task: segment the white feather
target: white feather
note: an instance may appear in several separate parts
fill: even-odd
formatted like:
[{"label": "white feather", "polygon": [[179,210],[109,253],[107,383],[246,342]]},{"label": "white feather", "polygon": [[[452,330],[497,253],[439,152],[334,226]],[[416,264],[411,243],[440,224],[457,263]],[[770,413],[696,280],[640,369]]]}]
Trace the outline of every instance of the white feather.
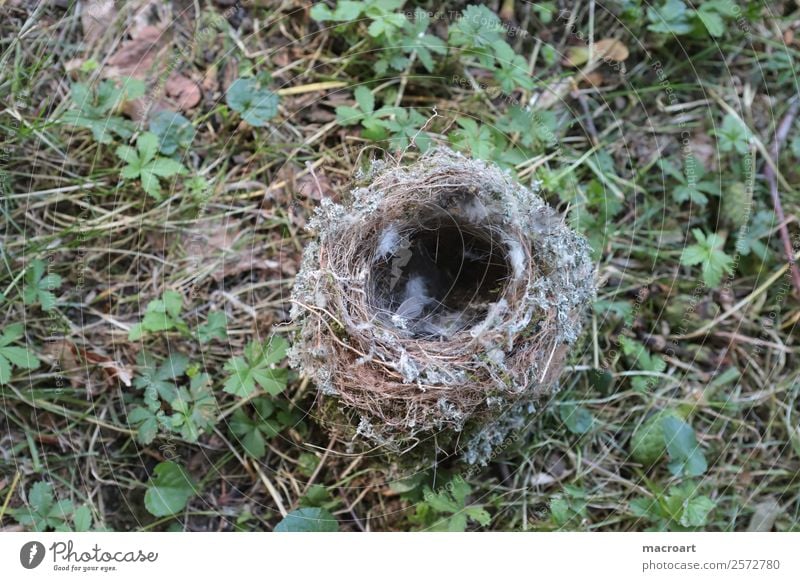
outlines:
[{"label": "white feather", "polygon": [[486,219],[488,215],[488,211],[480,200],[475,197],[472,197],[461,203],[461,210],[467,220],[474,222],[480,222]]},{"label": "white feather", "polygon": [[525,255],[522,247],[518,241],[510,240],[506,242],[508,249],[508,258],[511,264],[515,280],[519,280],[523,276],[525,265]]},{"label": "white feather", "polygon": [[392,224],[385,228],[381,234],[378,246],[376,253],[375,260],[381,260],[389,256],[393,255],[400,242],[400,234],[396,225]]}]

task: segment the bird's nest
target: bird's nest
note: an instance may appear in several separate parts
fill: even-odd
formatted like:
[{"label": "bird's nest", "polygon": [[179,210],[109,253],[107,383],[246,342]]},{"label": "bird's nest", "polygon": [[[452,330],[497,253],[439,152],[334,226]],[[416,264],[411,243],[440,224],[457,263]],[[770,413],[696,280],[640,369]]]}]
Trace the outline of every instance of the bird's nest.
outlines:
[{"label": "bird's nest", "polygon": [[554,390],[568,348],[579,337],[582,307],[594,296],[593,269],[586,241],[565,225],[561,217],[535,194],[495,166],[440,148],[405,166],[375,160],[368,174],[359,178],[345,205],[324,200],[310,226],[317,236],[308,247],[294,287],[292,317],[299,327],[291,358],[294,365],[315,381],[323,400],[323,418],[336,429],[350,426],[350,432],[400,453],[435,435],[438,445],[466,453],[467,461],[481,461],[513,430],[524,424],[536,401]]}]

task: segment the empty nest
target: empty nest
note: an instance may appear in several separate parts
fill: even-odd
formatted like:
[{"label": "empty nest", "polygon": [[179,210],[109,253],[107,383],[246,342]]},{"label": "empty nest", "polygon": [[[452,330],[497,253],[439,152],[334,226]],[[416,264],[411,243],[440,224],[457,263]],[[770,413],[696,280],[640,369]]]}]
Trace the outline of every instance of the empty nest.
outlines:
[{"label": "empty nest", "polygon": [[329,426],[402,454],[426,440],[436,442],[438,449],[463,453],[467,462],[483,462],[511,431],[522,427],[538,400],[555,390],[568,347],[579,338],[582,310],[594,294],[593,269],[586,241],[565,225],[560,216],[532,191],[495,166],[439,147],[408,166],[376,160],[367,175],[357,176],[356,185],[344,205],[324,200],[309,226],[317,236],[308,246],[293,291],[292,317],[298,327],[290,362],[315,382],[321,395],[321,417]]}]

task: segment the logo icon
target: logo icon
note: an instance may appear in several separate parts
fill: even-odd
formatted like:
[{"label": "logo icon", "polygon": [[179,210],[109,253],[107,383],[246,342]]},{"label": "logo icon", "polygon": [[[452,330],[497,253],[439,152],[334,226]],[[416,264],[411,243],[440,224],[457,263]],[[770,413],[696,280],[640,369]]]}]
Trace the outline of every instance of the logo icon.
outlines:
[{"label": "logo icon", "polygon": [[27,569],[33,569],[40,565],[45,556],[45,548],[43,544],[37,541],[30,541],[23,545],[20,551],[20,561],[23,567]]}]

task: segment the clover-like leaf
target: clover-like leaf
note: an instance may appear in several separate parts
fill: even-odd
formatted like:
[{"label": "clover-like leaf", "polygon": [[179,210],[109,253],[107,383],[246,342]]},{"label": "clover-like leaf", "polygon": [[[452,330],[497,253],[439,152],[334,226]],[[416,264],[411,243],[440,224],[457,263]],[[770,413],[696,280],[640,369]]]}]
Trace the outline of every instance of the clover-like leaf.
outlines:
[{"label": "clover-like leaf", "polygon": [[274,336],[271,340],[263,344],[254,341],[248,344],[244,352],[244,357],[234,357],[225,364],[225,369],[230,374],[225,383],[224,391],[242,397],[247,397],[254,393],[257,384],[271,395],[277,395],[285,389],[288,375],[286,369],[274,368],[274,365],[284,358],[288,349],[288,343],[283,337]]},{"label": "clover-like leaf", "polygon": [[24,347],[11,345],[24,336],[24,329],[22,323],[16,323],[4,328],[2,335],[0,335],[0,385],[8,383],[11,377],[12,366],[24,369],[37,369],[40,365],[40,360],[30,351]]},{"label": "clover-like leaf", "polygon": [[25,283],[23,287],[23,302],[27,305],[33,305],[39,303],[43,311],[49,311],[55,308],[56,302],[56,298],[52,291],[61,287],[62,281],[60,275],[53,273],[45,274],[46,268],[44,261],[37,259],[32,261],[30,266],[25,274]]},{"label": "clover-like leaf", "polygon": [[239,113],[244,121],[253,126],[258,127],[264,126],[271,119],[276,116],[278,112],[279,96],[266,88],[262,88],[257,80],[252,78],[239,78],[232,83],[226,92],[226,102],[231,109]]},{"label": "clover-like leaf", "polygon": [[138,137],[135,150],[129,146],[121,145],[116,150],[116,155],[128,164],[121,171],[121,176],[126,179],[139,179],[143,190],[158,201],[161,197],[161,187],[160,178],[167,178],[188,173],[187,169],[179,162],[169,158],[157,156],[159,149],[159,138],[154,133],[144,132]]}]

